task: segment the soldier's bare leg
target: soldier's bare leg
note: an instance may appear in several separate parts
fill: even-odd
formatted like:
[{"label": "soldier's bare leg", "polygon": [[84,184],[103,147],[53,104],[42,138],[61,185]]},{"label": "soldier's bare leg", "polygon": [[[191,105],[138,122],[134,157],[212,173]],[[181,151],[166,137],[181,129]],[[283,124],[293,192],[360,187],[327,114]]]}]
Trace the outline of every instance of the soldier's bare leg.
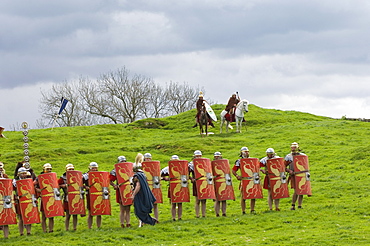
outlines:
[{"label": "soldier's bare leg", "polygon": [[226,216],[226,208],[227,204],[226,201],[222,201],[222,216]]},{"label": "soldier's bare leg", "polygon": [[92,217],[89,209],[88,214],[87,222],[88,224],[88,229],[91,229],[92,228],[93,216]]},{"label": "soldier's bare leg", "polygon": [[158,207],[157,205],[159,204],[154,204],[153,207],[154,212],[154,216],[157,220],[158,221],[159,220],[159,216]]},{"label": "soldier's bare leg", "polygon": [[245,214],[246,204],[245,199],[241,198],[241,205],[242,213]]},{"label": "soldier's bare leg", "polygon": [[76,230],[77,228],[78,216],[77,215],[73,215],[73,230]]},{"label": "soldier's bare leg", "polygon": [[97,229],[98,228],[102,227],[101,226],[102,221],[102,217],[103,216],[100,215],[96,216]]},{"label": "soldier's bare leg", "polygon": [[217,217],[219,217],[220,207],[220,202],[216,200],[215,199],[214,208],[215,212]]},{"label": "soldier's bare leg", "polygon": [[66,211],[65,220],[65,227],[67,232],[69,230],[69,226],[70,220],[71,215],[70,215],[68,210]]},{"label": "soldier's bare leg", "polygon": [[49,232],[53,232],[54,224],[54,218],[52,217],[53,218],[49,218]]},{"label": "soldier's bare leg", "polygon": [[181,220],[182,218],[182,203],[177,203],[178,209],[178,220]]},{"label": "soldier's bare leg", "polygon": [[26,231],[28,236],[29,235],[31,234],[31,224],[27,224],[29,225],[25,225]]},{"label": "soldier's bare leg", "polygon": [[202,213],[202,217],[206,217],[206,201],[208,200],[204,199],[202,200],[201,201],[201,207]]},{"label": "soldier's bare leg", "polygon": [[172,203],[171,206],[171,213],[173,221],[177,220],[176,219],[176,203]]},{"label": "soldier's bare leg", "polygon": [[46,219],[44,211],[43,210],[41,214],[42,214],[41,224],[43,232],[46,233],[47,232]]},{"label": "soldier's bare leg", "polygon": [[122,204],[119,204],[120,210],[120,223],[122,228],[124,227],[125,215],[124,208]]},{"label": "soldier's bare leg", "polygon": [[24,226],[23,221],[21,215],[18,215],[18,226],[19,232],[21,236],[24,235]]},{"label": "soldier's bare leg", "polygon": [[304,195],[298,195],[298,208],[302,208],[303,196]]},{"label": "soldier's bare leg", "polygon": [[271,192],[272,191],[268,190],[268,200],[267,198],[269,209],[272,210],[272,205],[273,201]]},{"label": "soldier's bare leg", "polygon": [[294,190],[294,193],[292,197],[292,205],[291,210],[295,210],[295,204],[298,198],[298,196]]},{"label": "soldier's bare leg", "polygon": [[255,211],[255,207],[256,199],[251,199],[250,202],[250,207],[251,213],[254,213]]},{"label": "soldier's bare leg", "polygon": [[4,237],[5,238],[7,239],[9,235],[9,226],[8,225],[4,225],[3,227],[3,231]]},{"label": "soldier's bare leg", "polygon": [[200,201],[196,196],[195,205],[195,209],[196,217],[199,218],[200,205]]},{"label": "soldier's bare leg", "polygon": [[275,206],[275,210],[278,211],[280,211],[279,207],[280,199],[275,199],[274,202]]},{"label": "soldier's bare leg", "polygon": [[127,205],[129,206],[123,206],[124,216],[124,218],[126,222],[126,227],[130,227],[131,226],[130,221],[130,209],[131,205]]}]

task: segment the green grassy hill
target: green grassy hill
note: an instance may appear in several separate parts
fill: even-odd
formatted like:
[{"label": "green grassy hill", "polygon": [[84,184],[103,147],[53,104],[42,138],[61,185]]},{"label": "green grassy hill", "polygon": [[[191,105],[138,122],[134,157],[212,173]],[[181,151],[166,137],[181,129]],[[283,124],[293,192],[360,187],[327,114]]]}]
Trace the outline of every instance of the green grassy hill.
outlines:
[{"label": "green grassy hill", "polygon": [[[198,128],[191,128],[194,123],[195,110],[162,119],[146,119],[123,125],[102,125],[87,127],[62,128],[29,130],[31,165],[36,172],[40,174],[43,163],[51,163],[58,176],[62,174],[67,163],[73,163],[77,170],[86,171],[89,163],[93,161],[98,162],[100,171],[111,171],[119,155],[125,155],[129,161],[134,161],[136,154],[150,152],[155,160],[161,161],[161,166],[165,167],[171,155],[176,154],[182,159],[190,160],[195,149],[202,150],[204,157],[212,158],[215,151],[221,151],[224,157],[232,164],[237,160],[241,146],[248,146],[251,157],[263,158],[266,150],[270,146],[282,157],[289,153],[290,142],[298,142],[303,152],[309,156],[313,195],[309,198],[305,197],[302,210],[290,211],[291,198],[281,199],[281,212],[269,212],[266,198],[258,200],[256,206],[257,214],[241,215],[238,187],[239,182],[233,179],[237,200],[228,202],[227,217],[215,218],[212,201],[207,201],[207,218],[195,219],[194,199],[184,205],[183,221],[171,222],[170,205],[166,198],[164,203],[159,205],[161,223],[153,227],[149,226],[139,228],[121,229],[119,222],[119,209],[112,194],[112,216],[104,216],[102,229],[87,230],[86,218],[79,218],[79,226],[76,232],[65,232],[64,227],[64,218],[56,218],[54,234],[43,234],[40,225],[33,225],[31,237],[19,237],[17,226],[11,226],[11,234],[8,240],[0,239],[0,243],[15,244],[34,244],[33,239],[42,244],[54,243],[68,245],[89,245],[93,243],[117,245],[228,245],[232,244],[327,245],[370,244],[369,196],[370,172],[370,145],[368,139],[370,124],[366,122],[339,120],[300,112],[265,109],[251,104],[241,134],[232,130],[228,133],[219,134],[219,121],[209,130],[216,133],[207,137],[200,137]],[[4,164],[8,174],[12,174],[16,163],[23,159],[23,136],[21,132],[5,132],[7,139],[0,139],[0,159]],[[212,105],[218,116],[225,105]],[[162,183],[164,198],[167,193],[167,183]],[[132,224],[137,223],[132,210]],[[268,192],[264,191],[265,198]]]}]

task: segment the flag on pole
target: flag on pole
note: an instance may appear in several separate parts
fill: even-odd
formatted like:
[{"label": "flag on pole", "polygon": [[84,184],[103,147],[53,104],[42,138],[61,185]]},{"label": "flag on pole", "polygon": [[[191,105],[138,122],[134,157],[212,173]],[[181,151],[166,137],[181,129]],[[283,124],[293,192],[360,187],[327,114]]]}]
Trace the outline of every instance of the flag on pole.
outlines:
[{"label": "flag on pole", "polygon": [[68,102],[68,100],[63,97],[61,99],[61,106],[58,113],[60,115],[65,108]]}]

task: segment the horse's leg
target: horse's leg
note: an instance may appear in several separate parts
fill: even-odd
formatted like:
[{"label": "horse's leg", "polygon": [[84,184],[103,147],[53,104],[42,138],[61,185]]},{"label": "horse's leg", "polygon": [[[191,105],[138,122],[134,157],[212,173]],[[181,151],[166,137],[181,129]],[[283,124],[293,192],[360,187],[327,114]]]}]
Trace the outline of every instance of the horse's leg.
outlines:
[{"label": "horse's leg", "polygon": [[239,118],[237,115],[235,121],[236,119],[236,132],[239,133],[240,133],[240,127],[239,123],[240,125]]},{"label": "horse's leg", "polygon": [[224,122],[225,121],[223,117],[221,117],[220,129],[220,133],[222,133],[222,129]]},{"label": "horse's leg", "polygon": [[226,131],[228,134],[229,130],[230,121],[226,120],[227,124],[226,122]]},{"label": "horse's leg", "polygon": [[208,136],[208,120],[206,117],[205,131],[206,134],[204,135]]}]

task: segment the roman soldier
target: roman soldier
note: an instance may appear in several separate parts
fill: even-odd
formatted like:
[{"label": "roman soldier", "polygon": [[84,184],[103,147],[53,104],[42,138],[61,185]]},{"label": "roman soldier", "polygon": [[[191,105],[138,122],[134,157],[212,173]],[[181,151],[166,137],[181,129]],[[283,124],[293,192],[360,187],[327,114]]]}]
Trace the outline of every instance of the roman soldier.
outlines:
[{"label": "roman soldier", "polygon": [[239,96],[237,97],[238,96],[234,93],[229,99],[225,109],[230,115],[233,115],[235,110],[236,105],[240,102],[240,100]]},{"label": "roman soldier", "polygon": [[[65,227],[67,232],[69,229],[69,224],[71,215],[69,211],[68,200],[68,196],[67,177],[67,171],[74,171],[74,165],[72,164],[67,164],[65,168],[66,168],[66,172],[59,178],[58,182],[59,186],[63,191],[64,192],[63,207],[66,214],[65,223]],[[73,229],[75,232],[77,225],[78,216],[77,214],[73,214]]]},{"label": "roman soldier", "polygon": [[[89,169],[89,171],[83,174],[84,185],[86,190],[87,198],[88,220],[87,218],[88,228],[91,229],[93,221],[93,217],[91,213],[90,200],[90,194],[89,192],[90,188],[88,180],[89,180],[89,172],[98,171],[98,164],[95,162],[91,162],[88,167]],[[100,228],[101,227],[102,219],[101,215],[97,215],[96,218],[96,223],[98,228]]]},{"label": "roman soldier", "polygon": [[[121,226],[122,228],[127,227],[131,227],[130,220],[130,210],[132,203],[132,201],[124,203],[123,202],[120,191],[120,184],[118,183],[117,176],[117,171],[115,167],[110,173],[109,177],[110,179],[110,183],[116,191],[116,201],[119,205],[120,209],[120,220]],[[117,158],[118,162],[116,163],[124,163],[127,161],[125,156],[120,156]],[[130,180],[126,180],[126,185],[130,185]],[[133,177],[128,177],[129,179]],[[126,226],[125,224],[126,221]]]},{"label": "roman soldier", "polygon": [[272,210],[272,206],[274,202],[276,212],[277,211],[280,211],[279,206],[280,199],[274,199],[273,200],[271,191],[272,187],[271,187],[269,178],[267,164],[268,166],[268,160],[275,158],[279,158],[279,156],[277,156],[273,148],[268,148],[266,151],[266,157],[263,157],[260,161],[260,165],[261,167],[265,167],[265,169],[261,169],[261,172],[266,175],[264,179],[264,181],[263,188],[268,190],[268,205],[270,210]]}]

